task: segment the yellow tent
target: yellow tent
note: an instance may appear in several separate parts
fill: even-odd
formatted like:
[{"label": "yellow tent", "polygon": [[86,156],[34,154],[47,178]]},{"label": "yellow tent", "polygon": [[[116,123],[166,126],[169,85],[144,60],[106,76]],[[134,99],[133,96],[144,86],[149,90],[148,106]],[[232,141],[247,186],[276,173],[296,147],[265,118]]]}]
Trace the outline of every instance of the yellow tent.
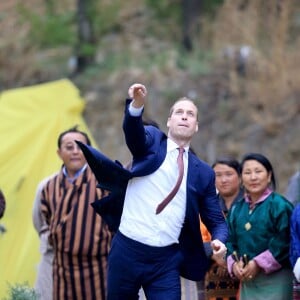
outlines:
[{"label": "yellow tent", "polygon": [[22,284],[26,282],[33,286],[35,280],[39,258],[39,240],[32,223],[32,207],[37,186],[40,180],[58,170],[62,164],[56,155],[58,133],[78,124],[80,129],[91,135],[81,115],[84,109],[84,102],[80,95],[79,90],[68,80],[64,79],[49,83],[6,91],[0,94],[0,137],[1,141],[0,152],[0,186],[6,197],[7,205],[4,217],[0,220],[0,224],[6,229],[6,233],[0,233],[0,299],[7,295],[8,283],[12,285],[16,283]]}]

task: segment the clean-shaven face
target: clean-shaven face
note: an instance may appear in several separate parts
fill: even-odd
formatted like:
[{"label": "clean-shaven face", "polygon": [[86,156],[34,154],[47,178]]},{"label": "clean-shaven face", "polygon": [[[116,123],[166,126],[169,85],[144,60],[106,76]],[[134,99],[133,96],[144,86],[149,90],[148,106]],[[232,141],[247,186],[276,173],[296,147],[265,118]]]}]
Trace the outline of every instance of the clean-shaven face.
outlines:
[{"label": "clean-shaven face", "polygon": [[187,99],[183,99],[176,102],[171,110],[171,113],[169,117],[167,122],[167,126],[169,130],[168,133],[168,137],[174,141],[178,143],[180,141],[184,141],[187,143],[189,143],[194,133],[198,131],[198,111],[196,105],[192,101]]},{"label": "clean-shaven face", "polygon": [[240,179],[238,174],[235,169],[225,164],[219,163],[218,163],[214,166],[215,176],[215,181],[216,187],[221,196],[225,197],[229,197],[233,196],[239,192],[240,186]]},{"label": "clean-shaven face", "polygon": [[77,144],[76,144],[75,140],[77,140],[85,144],[87,143],[86,138],[80,133],[74,132],[70,132],[66,134],[65,134],[62,139],[60,148],[57,151],[57,152],[59,156],[62,160],[66,168],[69,175],[70,177],[83,167],[86,162],[85,158],[81,150]]},{"label": "clean-shaven face", "polygon": [[252,200],[257,199],[261,196],[266,189],[270,183],[271,179],[271,173],[267,171],[265,167],[262,164],[255,160],[249,160],[244,163],[242,171],[242,181],[244,186],[246,190],[249,194],[252,199]]}]

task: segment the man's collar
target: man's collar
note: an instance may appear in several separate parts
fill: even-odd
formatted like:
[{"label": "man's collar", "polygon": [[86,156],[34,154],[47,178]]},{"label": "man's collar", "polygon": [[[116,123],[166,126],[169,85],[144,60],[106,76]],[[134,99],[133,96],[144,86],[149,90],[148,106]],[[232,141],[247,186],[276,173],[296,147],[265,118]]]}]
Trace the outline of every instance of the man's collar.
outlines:
[{"label": "man's collar", "polygon": [[62,170],[64,174],[67,178],[69,182],[74,182],[80,175],[81,174],[84,172],[87,167],[87,162],[82,168],[78,170],[73,178],[70,178],[68,175],[68,173],[66,168],[63,164],[63,166]]},{"label": "man's collar", "polygon": [[[179,148],[179,144],[178,146],[174,141],[169,138],[167,140],[167,152],[170,152],[174,150]],[[185,146],[187,147],[184,147],[186,153],[188,153],[189,149],[189,146]]]}]

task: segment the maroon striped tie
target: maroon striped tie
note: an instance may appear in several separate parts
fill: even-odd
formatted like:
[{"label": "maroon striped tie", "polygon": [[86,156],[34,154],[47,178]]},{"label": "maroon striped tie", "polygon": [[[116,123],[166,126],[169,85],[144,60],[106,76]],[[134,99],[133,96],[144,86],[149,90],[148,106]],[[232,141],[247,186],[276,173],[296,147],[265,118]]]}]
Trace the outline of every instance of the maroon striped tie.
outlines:
[{"label": "maroon striped tie", "polygon": [[183,147],[179,147],[181,148],[178,148],[179,152],[177,159],[177,161],[179,172],[178,178],[176,183],[173,189],[172,190],[162,202],[158,205],[156,210],[156,214],[159,214],[167,205],[174,197],[178,191],[179,188],[181,184],[183,177],[184,170],[183,155],[184,151],[185,151]]}]

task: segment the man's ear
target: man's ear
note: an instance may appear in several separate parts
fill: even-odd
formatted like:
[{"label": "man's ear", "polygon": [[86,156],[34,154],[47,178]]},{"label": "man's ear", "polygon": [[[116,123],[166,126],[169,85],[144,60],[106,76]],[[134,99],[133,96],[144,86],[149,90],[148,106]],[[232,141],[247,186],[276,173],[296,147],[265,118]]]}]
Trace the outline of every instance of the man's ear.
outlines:
[{"label": "man's ear", "polygon": [[59,147],[56,152],[57,152],[57,154],[61,160],[61,155]]},{"label": "man's ear", "polygon": [[170,116],[167,121],[167,128],[171,127],[170,126],[169,124],[170,120]]}]

